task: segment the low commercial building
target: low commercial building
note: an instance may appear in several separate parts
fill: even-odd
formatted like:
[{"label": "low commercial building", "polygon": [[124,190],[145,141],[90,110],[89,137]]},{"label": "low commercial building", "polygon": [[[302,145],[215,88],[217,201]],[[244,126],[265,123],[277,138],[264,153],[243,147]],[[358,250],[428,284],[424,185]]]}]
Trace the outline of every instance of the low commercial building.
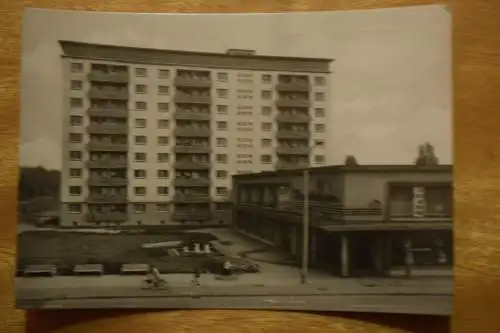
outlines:
[{"label": "low commercial building", "polygon": [[233,177],[234,203],[233,221],[236,228],[272,244],[279,250],[289,252],[300,264],[302,256],[304,237],[304,223],[308,224],[308,258],[309,266],[331,271],[334,275],[347,276],[385,276],[401,274],[450,274],[453,260],[452,241],[453,181],[451,165],[420,166],[412,165],[358,165],[354,166],[329,166],[316,168],[237,175]]}]

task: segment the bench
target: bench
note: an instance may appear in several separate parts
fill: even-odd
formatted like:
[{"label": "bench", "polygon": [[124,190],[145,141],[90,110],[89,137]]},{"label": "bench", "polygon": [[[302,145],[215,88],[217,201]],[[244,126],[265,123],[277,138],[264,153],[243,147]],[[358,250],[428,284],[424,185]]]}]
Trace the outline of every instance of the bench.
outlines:
[{"label": "bench", "polygon": [[101,275],[104,273],[104,269],[102,264],[86,264],[84,265],[76,265],[73,270],[74,275]]},{"label": "bench", "polygon": [[55,276],[57,273],[57,269],[55,265],[29,265],[24,269],[23,274],[25,276]]},{"label": "bench", "polygon": [[120,272],[121,274],[136,275],[142,275],[147,274],[149,269],[149,265],[145,264],[123,264],[121,267]]}]

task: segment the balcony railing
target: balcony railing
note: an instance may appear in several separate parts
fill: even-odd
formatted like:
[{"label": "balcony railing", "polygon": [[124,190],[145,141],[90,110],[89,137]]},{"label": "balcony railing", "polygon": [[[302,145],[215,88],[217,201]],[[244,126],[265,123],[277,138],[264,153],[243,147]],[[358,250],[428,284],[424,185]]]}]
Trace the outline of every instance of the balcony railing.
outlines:
[{"label": "balcony railing", "polygon": [[210,137],[211,133],[210,129],[208,128],[196,128],[180,127],[176,127],[175,131],[174,132],[176,136],[185,137]]},{"label": "balcony railing", "polygon": [[129,76],[128,72],[115,72],[107,73],[95,71],[88,73],[88,80],[92,82],[104,82],[123,83],[127,83],[129,80]]},{"label": "balcony railing", "polygon": [[285,114],[281,114],[276,117],[276,121],[279,123],[309,123],[311,119],[310,115],[304,114],[291,115]]},{"label": "balcony railing", "polygon": [[91,134],[122,134],[126,135],[128,132],[128,125],[126,124],[90,124],[88,127],[88,133]]},{"label": "balcony railing", "polygon": [[210,121],[211,119],[211,114],[209,113],[194,112],[190,112],[182,110],[176,110],[176,111],[174,116],[176,120],[197,120]]},{"label": "balcony railing", "polygon": [[278,82],[276,89],[279,91],[285,91],[283,92],[290,91],[309,91],[310,89],[310,84],[307,82]]},{"label": "balcony railing", "polygon": [[310,148],[308,147],[285,147],[281,146],[276,148],[276,153],[279,155],[308,155],[310,152]]},{"label": "balcony railing", "polygon": [[89,186],[127,186],[128,182],[128,178],[121,178],[113,177],[115,178],[97,177],[90,177],[88,181]]},{"label": "balcony railing", "polygon": [[211,80],[209,78],[203,79],[192,78],[184,77],[179,77],[179,76],[175,78],[174,83],[177,87],[181,87],[202,88],[211,88],[212,84]]},{"label": "balcony railing", "polygon": [[309,167],[309,163],[307,162],[292,162],[278,161],[276,165],[276,169],[287,170],[300,169]]},{"label": "balcony railing", "polygon": [[197,104],[211,104],[211,100],[210,96],[193,95],[181,94],[177,93],[174,97],[174,102],[177,103],[185,103],[190,104],[188,103]]},{"label": "balcony railing", "polygon": [[186,211],[185,212],[181,211],[175,211],[173,215],[172,214],[172,218],[174,221],[185,220],[208,220],[212,219],[212,213],[209,211],[194,211],[190,212]]},{"label": "balcony railing", "polygon": [[114,195],[94,194],[90,194],[87,199],[87,202],[92,203],[126,203],[127,201],[127,196],[125,195]]},{"label": "balcony railing", "polygon": [[117,143],[97,142],[89,142],[88,145],[88,150],[91,151],[100,151],[119,152],[127,152],[129,148],[127,143]]},{"label": "balcony railing", "polygon": [[208,146],[188,146],[176,145],[174,149],[175,154],[176,153],[183,153],[202,154],[208,154],[211,152],[211,148]]},{"label": "balcony railing", "polygon": [[286,130],[280,129],[277,131],[277,135],[276,135],[278,139],[307,139],[311,136],[309,131],[300,131]]},{"label": "balcony railing", "polygon": [[124,222],[128,220],[128,216],[127,213],[116,212],[104,213],[95,213],[89,212],[86,217],[87,221],[90,222]]},{"label": "balcony railing", "polygon": [[127,168],[128,164],[128,160],[116,159],[107,159],[105,160],[100,160],[88,161],[87,164],[88,168],[93,169],[123,169]]},{"label": "balcony railing", "polygon": [[210,197],[207,193],[207,195],[183,195],[175,194],[174,197],[174,202],[179,203],[204,203],[212,201]]},{"label": "balcony railing", "polygon": [[109,108],[91,107],[88,111],[88,115],[91,116],[117,118],[127,118],[129,114],[128,110],[126,109],[114,108]]},{"label": "balcony railing", "polygon": [[183,161],[182,161],[176,161],[174,164],[174,168],[177,170],[206,170],[210,169],[210,163],[206,162]]},{"label": "balcony railing", "polygon": [[176,187],[206,187],[210,186],[210,179],[206,178],[193,178],[189,179],[185,178],[175,178],[174,185]]},{"label": "balcony railing", "polygon": [[279,107],[309,107],[310,105],[310,101],[306,99],[291,99],[281,98],[276,101],[276,105]]},{"label": "balcony railing", "polygon": [[89,90],[88,97],[91,99],[98,99],[119,100],[128,100],[129,96],[129,93],[127,89],[106,89],[92,88]]}]

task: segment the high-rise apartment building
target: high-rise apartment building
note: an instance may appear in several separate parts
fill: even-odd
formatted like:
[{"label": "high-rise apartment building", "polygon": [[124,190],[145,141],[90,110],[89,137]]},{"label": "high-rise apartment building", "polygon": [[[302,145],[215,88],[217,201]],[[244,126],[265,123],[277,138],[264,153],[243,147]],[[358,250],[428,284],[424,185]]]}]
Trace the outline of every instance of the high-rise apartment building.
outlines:
[{"label": "high-rise apartment building", "polygon": [[321,59],[261,56],[246,50],[230,50],[223,54],[133,48],[62,41],[64,74],[63,161],[61,186],[62,220],[63,226],[196,224],[230,223],[230,211],[226,209],[230,194],[232,174],[322,165],[326,160],[330,59]]}]

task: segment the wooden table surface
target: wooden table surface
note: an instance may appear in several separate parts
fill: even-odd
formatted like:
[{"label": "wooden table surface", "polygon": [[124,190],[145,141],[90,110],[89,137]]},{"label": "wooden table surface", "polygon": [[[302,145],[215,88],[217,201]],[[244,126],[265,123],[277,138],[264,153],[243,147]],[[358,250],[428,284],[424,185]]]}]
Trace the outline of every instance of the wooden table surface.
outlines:
[{"label": "wooden table surface", "polygon": [[253,12],[356,9],[438,3],[430,0],[233,0],[110,0],[106,1],[74,0],[0,0],[0,224],[0,332],[162,332],[218,332],[360,332],[381,333],[408,332],[445,333],[450,326],[453,332],[500,333],[500,189],[500,144],[500,110],[500,0],[462,0],[452,1],[451,9],[454,16],[455,134],[456,264],[456,285],[455,312],[450,325],[448,318],[359,314],[311,314],[287,312],[253,311],[171,311],[149,312],[111,311],[52,311],[27,313],[13,308],[13,281],[18,163],[20,20],[24,6],[82,10],[164,12]]}]

